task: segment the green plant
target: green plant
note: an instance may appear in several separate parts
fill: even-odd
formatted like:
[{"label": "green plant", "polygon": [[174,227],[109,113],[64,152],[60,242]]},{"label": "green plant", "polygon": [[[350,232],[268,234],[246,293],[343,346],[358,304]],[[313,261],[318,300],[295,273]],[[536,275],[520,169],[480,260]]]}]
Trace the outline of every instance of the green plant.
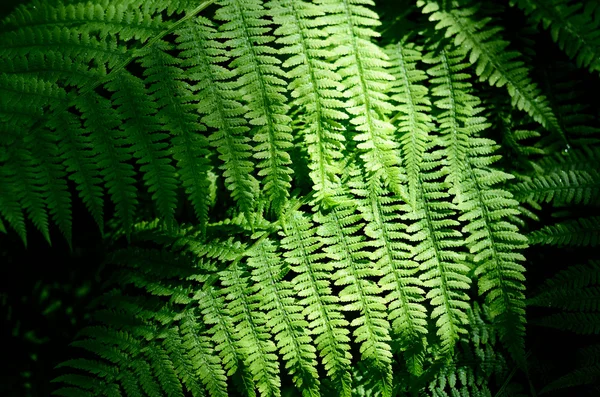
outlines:
[{"label": "green plant", "polygon": [[[72,202],[75,194],[99,227],[110,252],[104,271],[106,293],[93,301],[93,319],[72,344],[84,352],[61,365],[56,396],[159,396],[294,395],[354,395],[513,396],[579,386],[578,392],[592,390],[599,363],[597,344],[585,348],[585,368],[552,382],[535,368],[537,347],[526,348],[526,309],[550,300],[568,312],[536,321],[540,325],[564,328],[564,316],[579,321],[577,330],[598,334],[598,267],[594,251],[599,232],[598,121],[594,95],[578,88],[598,87],[600,7],[594,2],[520,0],[510,4],[468,1],[274,0],[118,0],[34,0],[8,14],[0,28],[0,231],[18,234],[25,244],[32,225],[49,241],[55,225],[69,243],[72,237]],[[538,269],[554,254],[568,262],[555,279]],[[526,301],[527,287],[539,285],[540,292]],[[535,40],[547,44],[539,55],[534,49]],[[554,288],[556,282],[573,279],[573,285]],[[553,46],[539,22],[559,46]]]}]

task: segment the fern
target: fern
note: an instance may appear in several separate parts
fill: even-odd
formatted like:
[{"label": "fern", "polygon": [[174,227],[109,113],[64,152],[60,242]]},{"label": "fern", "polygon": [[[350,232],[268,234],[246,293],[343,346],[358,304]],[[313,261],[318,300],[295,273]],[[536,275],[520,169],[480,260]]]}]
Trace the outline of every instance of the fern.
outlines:
[{"label": "fern", "polygon": [[[509,6],[488,1],[256,0],[117,0],[33,0],[14,9],[0,25],[0,251],[12,269],[21,255],[13,241],[20,239],[37,252],[40,243],[29,234],[33,227],[48,243],[61,233],[73,255],[81,255],[85,228],[94,223],[106,257],[96,276],[101,281],[67,359],[57,368],[55,396],[307,396],[516,396],[564,389],[577,396],[597,375],[598,291],[598,132],[595,101],[599,10],[592,2],[516,0]],[[581,347],[587,358],[563,367],[541,367],[551,335],[541,328],[584,334],[592,342],[563,339],[571,351]],[[13,309],[2,297],[7,323],[21,329],[11,313],[31,313],[31,309]],[[535,46],[549,35],[559,46]],[[11,290],[27,291],[15,282]]]},{"label": "fern", "polygon": [[598,55],[598,38],[597,31],[598,23],[594,17],[597,5],[592,2],[586,2],[578,4],[570,4],[566,1],[558,1],[543,3],[536,1],[516,1],[517,5],[529,15],[533,22],[537,24],[542,23],[545,29],[552,27],[550,31],[552,37],[570,58],[575,58],[578,67],[586,67],[593,71],[598,71],[597,59]]},{"label": "fern", "polygon": [[436,29],[446,28],[448,37],[454,36],[454,44],[463,49],[463,53],[469,53],[469,62],[476,65],[475,71],[481,80],[487,80],[491,85],[500,87],[506,85],[514,107],[527,112],[534,120],[559,137],[565,139],[564,133],[546,99],[527,75],[527,70],[517,58],[521,55],[515,51],[506,51],[509,42],[497,37],[502,28],[491,28],[486,26],[491,17],[482,18],[477,15],[478,7],[474,5],[453,8],[449,10],[443,9],[437,2],[430,2],[420,1],[419,4],[423,6],[423,12],[432,15],[428,18],[433,21],[438,21]]},{"label": "fern", "polygon": [[529,237],[529,241],[534,244],[540,244],[562,246],[568,245],[581,246],[594,246],[599,243],[600,221],[597,217],[592,217],[588,218],[579,218],[557,223],[553,225],[546,226],[539,230],[530,233]]}]

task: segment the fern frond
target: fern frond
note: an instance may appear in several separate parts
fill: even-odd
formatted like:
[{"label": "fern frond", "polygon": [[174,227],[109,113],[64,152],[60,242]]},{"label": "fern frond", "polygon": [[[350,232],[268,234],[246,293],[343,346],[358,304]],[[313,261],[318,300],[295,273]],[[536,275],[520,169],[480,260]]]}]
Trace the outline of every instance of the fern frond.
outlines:
[{"label": "fern frond", "polygon": [[91,139],[81,127],[80,122],[71,113],[63,113],[62,115],[53,119],[48,125],[54,128],[57,134],[61,139],[58,147],[61,153],[69,178],[73,180],[76,184],[83,202],[103,233],[104,226],[103,213],[103,189],[99,186],[101,181],[99,177],[99,172],[95,158],[96,154],[93,150],[89,150]]},{"label": "fern frond", "polygon": [[199,384],[198,379],[200,379],[212,397],[227,396],[226,376],[219,359],[215,352],[213,344],[208,336],[202,331],[197,319],[187,311],[180,323],[179,327],[172,328],[165,339],[164,345],[172,358],[176,371],[182,382],[194,397],[206,395],[203,388]]},{"label": "fern frond", "polygon": [[[518,227],[510,222],[511,217],[518,216],[517,202],[508,191],[502,189],[495,185],[508,179],[505,173],[487,167],[489,160],[484,157],[480,158],[475,157],[469,160],[471,177],[469,189],[463,201],[457,205],[462,214],[458,219],[467,222],[462,231],[470,234],[466,241],[471,253],[475,255],[473,259],[476,265],[475,275],[479,277],[479,293],[486,296],[486,301],[490,308],[492,318],[500,327],[500,338],[517,360],[522,360],[524,356],[524,343],[523,338],[525,329],[524,302],[524,268],[521,262],[525,260],[521,250],[527,247],[527,240],[519,231]],[[484,155],[492,151],[488,140],[481,138],[474,144],[476,153],[483,148]]]},{"label": "fern frond", "polygon": [[294,211],[285,215],[284,230],[279,233],[282,237],[281,246],[286,250],[284,256],[292,271],[297,274],[292,281],[294,288],[300,299],[298,303],[304,307],[303,314],[309,321],[309,326],[312,335],[316,335],[315,342],[321,356],[324,367],[334,383],[341,396],[349,397],[351,392],[350,362],[351,358],[348,334],[348,323],[340,312],[338,304],[340,299],[332,294],[328,274],[333,271],[333,263],[323,261],[325,254],[318,252],[324,243],[315,235],[316,229],[307,217],[300,211]]},{"label": "fern frond", "polygon": [[312,345],[312,338],[307,334],[308,323],[301,314],[303,309],[296,301],[293,285],[287,281],[282,280],[288,270],[281,262],[276,252],[274,244],[269,240],[265,239],[254,246],[248,253],[249,257],[248,263],[252,270],[252,279],[255,283],[252,288],[259,306],[265,311],[268,319],[266,326],[271,329],[277,343],[277,346],[296,385],[304,397],[315,396],[320,396],[315,349]]},{"label": "fern frond", "polygon": [[258,159],[259,176],[264,177],[262,181],[264,193],[269,207],[279,214],[283,208],[289,195],[292,170],[290,166],[291,160],[288,152],[292,141],[290,124],[291,120],[287,114],[289,110],[285,96],[286,90],[285,74],[279,65],[281,61],[273,55],[278,52],[268,44],[275,39],[270,34],[269,22],[261,16],[265,13],[260,0],[221,0],[217,3],[223,6],[216,11],[215,18],[224,22],[220,29],[220,37],[227,40],[225,45],[233,49],[234,58],[229,65],[238,76],[238,80],[248,107],[246,116],[253,127],[252,131],[253,139],[256,144],[254,157]]},{"label": "fern frond", "polygon": [[280,396],[279,362],[276,353],[276,346],[270,338],[266,325],[267,318],[264,312],[260,311],[259,302],[251,296],[248,286],[249,275],[239,262],[235,262],[220,274],[220,280],[224,287],[222,291],[228,301],[226,305],[228,311],[234,324],[234,336],[239,342],[239,347],[246,360],[245,362],[256,383],[261,396]]},{"label": "fern frond", "polygon": [[561,330],[565,330],[573,332],[577,334],[584,335],[591,334],[589,335],[600,334],[600,312],[561,312],[533,321],[533,323],[540,326],[553,328]]},{"label": "fern frond", "polygon": [[425,294],[422,281],[418,277],[418,264],[412,260],[412,248],[410,244],[410,237],[402,220],[403,208],[398,196],[390,194],[375,177],[366,183],[357,172],[353,172],[351,183],[352,192],[358,200],[358,208],[367,224],[363,230],[365,234],[369,239],[369,244],[374,250],[370,255],[371,261],[375,262],[378,269],[384,275],[377,284],[386,292],[385,299],[388,309],[388,319],[392,325],[392,336],[399,339],[400,349],[412,351],[406,357],[407,362],[414,362],[417,366],[413,369],[417,372],[423,371],[416,364],[420,361],[412,355],[424,343],[423,339],[427,332],[426,310],[422,303]]},{"label": "fern frond", "polygon": [[[25,214],[23,213],[23,209],[26,205],[17,199],[18,195],[15,191],[16,184],[14,178],[14,176],[8,167],[0,167],[0,191],[4,193],[0,195],[0,214],[4,219],[17,233],[27,248],[26,228],[25,223]],[[5,231],[6,234],[5,226],[2,225]]]},{"label": "fern frond", "polygon": [[31,140],[28,146],[30,147],[33,162],[33,169],[36,175],[38,185],[44,193],[46,205],[50,214],[69,244],[71,244],[72,224],[71,197],[66,184],[66,171],[60,162],[58,150],[56,144],[57,138],[56,134],[44,131],[32,133],[30,137]]},{"label": "fern frond", "polygon": [[18,201],[26,214],[33,224],[41,233],[46,241],[50,242],[48,213],[45,204],[45,199],[43,195],[43,188],[39,184],[41,178],[38,176],[39,168],[39,163],[29,148],[21,141],[13,145],[12,151],[7,164],[0,168],[4,181],[11,189],[3,190],[3,194],[8,198],[2,200],[10,200],[10,192],[14,192],[13,201]]},{"label": "fern frond", "polygon": [[334,55],[328,48],[327,34],[323,31],[324,26],[323,15],[323,7],[303,1],[293,0],[274,0],[267,4],[273,17],[273,22],[279,26],[274,33],[281,37],[276,40],[277,44],[285,45],[280,52],[291,56],[281,65],[288,69],[289,89],[293,98],[293,105],[302,110],[302,132],[309,156],[312,160],[309,164],[311,177],[317,198],[323,198],[332,194],[335,186],[339,184],[339,176],[341,172],[340,159],[343,155],[345,137],[342,133],[345,127],[338,121],[347,119],[348,115],[343,111],[344,105],[340,82],[342,78],[337,72],[333,63],[327,59]]},{"label": "fern frond", "polygon": [[578,67],[585,67],[594,72],[600,71],[600,35],[598,31],[600,27],[600,23],[595,16],[597,5],[592,1],[573,4],[565,0],[542,1],[538,0],[514,0],[510,3],[515,4],[529,16],[535,25],[542,24],[544,28],[550,30],[552,38],[571,59],[575,59]]},{"label": "fern frond", "polygon": [[219,158],[223,163],[221,167],[227,188],[232,192],[232,197],[238,202],[240,209],[249,220],[254,209],[254,202],[258,194],[258,183],[252,175],[254,166],[251,160],[252,148],[249,144],[249,139],[245,135],[249,130],[242,117],[248,111],[237,99],[236,89],[240,89],[240,84],[228,82],[235,74],[219,65],[229,59],[224,45],[217,40],[218,34],[210,21],[202,17],[198,17],[194,21],[186,24],[176,31],[178,46],[182,51],[182,67],[188,67],[187,76],[197,83],[192,88],[198,101],[197,110],[204,115],[201,122],[215,130],[209,137],[210,143],[220,154]]},{"label": "fern frond", "polygon": [[403,165],[406,169],[408,184],[409,196],[411,205],[415,206],[418,189],[418,177],[422,161],[422,157],[425,152],[430,139],[428,135],[432,128],[432,120],[430,115],[431,107],[430,101],[427,97],[428,89],[419,83],[427,78],[425,72],[417,68],[416,63],[423,58],[421,49],[413,43],[406,41],[401,41],[386,47],[386,52],[392,65],[389,71],[395,78],[393,85],[391,99],[398,104],[396,109],[397,131],[400,136],[401,149],[403,154]]},{"label": "fern frond", "polygon": [[349,311],[358,311],[361,315],[349,324],[355,328],[354,335],[355,341],[361,343],[360,351],[362,359],[369,362],[372,373],[383,396],[389,396],[392,392],[392,361],[390,327],[387,317],[385,299],[380,296],[382,289],[372,279],[381,277],[382,273],[377,265],[369,261],[369,242],[358,233],[365,228],[361,217],[350,197],[336,197],[336,203],[331,209],[319,211],[315,215],[315,220],[320,224],[317,229],[317,234],[323,239],[324,251],[333,264],[336,272],[332,275],[333,285],[344,287],[339,293],[339,300],[345,303],[343,309]]},{"label": "fern frond", "polygon": [[532,118],[558,137],[566,141],[565,135],[546,98],[528,76],[529,72],[520,59],[521,54],[516,51],[507,51],[508,42],[499,37],[501,27],[490,27],[486,26],[492,18],[488,17],[481,18],[478,14],[480,6],[472,4],[464,6],[458,6],[457,2],[452,1],[447,9],[440,6],[438,2],[418,0],[418,5],[423,7],[423,14],[431,14],[428,20],[437,21],[436,29],[446,29],[446,37],[454,37],[454,44],[461,49],[465,55],[469,54],[469,62],[475,66],[475,71],[482,81],[486,79],[491,85],[500,87],[506,85],[514,106],[527,112]]},{"label": "fern frond", "polygon": [[585,366],[582,366],[554,380],[545,386],[541,391],[541,393],[545,393],[571,387],[585,385],[595,385],[600,377],[600,349],[598,345],[594,345],[580,350],[583,357]]},{"label": "fern frond", "polygon": [[387,116],[394,108],[389,102],[388,90],[394,78],[386,70],[390,65],[383,50],[371,41],[379,35],[372,28],[380,25],[377,14],[365,6],[374,5],[372,0],[318,0],[317,2],[326,13],[319,22],[326,26],[325,31],[329,37],[331,44],[335,46],[332,50],[344,88],[344,95],[348,98],[345,109],[350,115],[350,122],[352,126],[353,140],[358,142],[357,147],[361,153],[361,157],[368,172],[383,178],[392,191],[400,193],[404,190],[401,186],[405,178],[400,167],[401,159],[397,150],[398,145],[394,140],[394,126],[387,120]]},{"label": "fern frond", "polygon": [[227,375],[230,376],[239,371],[245,384],[245,390],[247,394],[254,395],[255,385],[251,375],[245,372],[245,368],[243,368],[243,363],[246,359],[246,354],[242,352],[235,334],[235,329],[232,317],[225,305],[224,299],[214,287],[206,287],[194,294],[194,298],[198,303],[198,305],[202,312],[204,323],[211,326],[207,331],[215,345],[215,349],[218,353]]},{"label": "fern frond", "polygon": [[546,226],[538,230],[529,233],[528,238],[531,244],[546,245],[552,245],[560,247],[565,246],[597,246],[600,242],[600,217],[591,217],[587,218],[578,218],[556,223],[553,225]]},{"label": "fern frond", "polygon": [[518,251],[526,246],[526,239],[518,231],[518,227],[511,223],[510,219],[518,215],[517,204],[511,194],[497,186],[513,176],[489,167],[500,157],[494,154],[495,149],[494,142],[477,136],[489,126],[484,117],[477,115],[482,111],[480,99],[471,94],[472,88],[468,81],[469,75],[463,71],[468,65],[462,62],[465,55],[461,49],[438,48],[425,62],[435,64],[428,72],[434,77],[432,95],[442,97],[433,104],[443,110],[437,118],[441,129],[439,144],[443,148],[441,154],[447,158],[445,179],[460,215],[459,220],[465,223],[462,232],[468,235],[465,242],[471,253],[476,266],[475,275],[479,277],[479,293],[485,295],[492,314],[502,330],[501,338],[516,359],[522,362],[524,355],[524,316],[523,273],[525,269],[520,263],[525,258]]},{"label": "fern frond", "polygon": [[210,184],[208,177],[209,166],[208,161],[209,151],[207,150],[208,142],[204,135],[199,133],[206,129],[198,123],[198,117],[195,113],[195,107],[192,103],[195,99],[188,84],[184,81],[185,75],[180,66],[182,61],[166,53],[174,48],[161,40],[137,52],[141,59],[141,65],[146,68],[146,84],[150,84],[149,92],[153,95],[159,110],[156,114],[156,118],[163,124],[163,128],[171,133],[170,151],[177,164],[178,175],[194,208],[199,224],[200,230],[204,233],[208,219],[208,188]]},{"label": "fern frond", "polygon": [[468,296],[464,291],[470,288],[470,280],[467,274],[470,269],[465,263],[467,255],[459,249],[463,248],[462,234],[456,229],[459,224],[454,218],[456,206],[448,200],[447,185],[438,180],[446,173],[446,169],[434,170],[444,161],[442,150],[424,154],[421,175],[419,179],[420,185],[415,209],[402,218],[415,222],[406,229],[415,245],[412,251],[414,261],[419,262],[420,280],[428,291],[426,297],[433,308],[430,316],[436,320],[437,334],[441,340],[441,354],[450,354],[461,333],[465,335],[468,322],[466,311],[469,307]]},{"label": "fern frond", "polygon": [[560,308],[572,311],[600,311],[600,262],[593,261],[588,264],[582,265],[571,266],[552,277],[545,282],[543,290],[528,300],[529,305]]},{"label": "fern frond", "polygon": [[117,128],[122,123],[119,115],[111,106],[111,102],[99,95],[91,93],[80,97],[76,102],[76,107],[82,114],[84,126],[89,135],[90,147],[104,180],[106,188],[114,203],[116,215],[127,234],[132,231],[134,217],[138,203],[134,177],[136,176],[133,166],[127,162],[131,157],[128,150],[126,136]]},{"label": "fern frond", "polygon": [[98,41],[91,33],[83,32],[63,26],[51,26],[45,29],[34,29],[30,27],[25,27],[19,32],[1,34],[3,44],[0,48],[0,57],[22,57],[52,51],[62,54],[64,58],[86,65],[93,60],[102,67],[114,68],[125,59],[127,48],[113,36],[108,36]]},{"label": "fern frond", "polygon": [[442,111],[435,117],[440,129],[440,134],[434,141],[443,147],[448,169],[446,178],[450,184],[452,194],[459,200],[463,200],[463,191],[465,180],[468,179],[467,162],[470,141],[475,135],[489,126],[484,118],[478,117],[480,100],[470,93],[472,86],[467,80],[470,76],[465,71],[469,64],[464,61],[465,56],[460,49],[449,47],[432,48],[432,50],[422,61],[433,66],[426,71],[431,77],[431,95],[440,99],[434,101],[434,106]]},{"label": "fern frond", "polygon": [[514,193],[516,199],[522,202],[547,203],[551,202],[555,206],[563,206],[569,204],[581,204],[588,205],[592,203],[596,203],[600,193],[600,173],[592,168],[587,171],[583,170],[569,171],[559,170],[534,177],[529,181],[525,181],[514,185],[511,189]]},{"label": "fern frond", "polygon": [[142,10],[132,4],[120,4],[105,0],[91,2],[79,2],[72,4],[38,2],[33,6],[22,8],[10,14],[2,23],[2,30],[4,39],[12,41],[21,36],[32,36],[56,26],[77,26],[77,33],[87,33],[96,32],[101,40],[110,35],[117,36],[122,40],[126,41],[133,38],[140,41],[144,41],[160,32],[165,26],[160,15],[154,16],[148,11]]},{"label": "fern frond", "polygon": [[125,71],[121,71],[111,78],[106,87],[113,92],[112,100],[124,123],[122,128],[126,135],[126,142],[131,145],[130,151],[141,167],[148,189],[156,203],[158,212],[168,225],[172,225],[174,221],[174,212],[177,204],[176,195],[177,182],[175,178],[175,168],[170,164],[170,160],[167,156],[166,134],[160,132],[161,128],[154,116],[157,109],[157,103],[151,100],[141,80]]}]

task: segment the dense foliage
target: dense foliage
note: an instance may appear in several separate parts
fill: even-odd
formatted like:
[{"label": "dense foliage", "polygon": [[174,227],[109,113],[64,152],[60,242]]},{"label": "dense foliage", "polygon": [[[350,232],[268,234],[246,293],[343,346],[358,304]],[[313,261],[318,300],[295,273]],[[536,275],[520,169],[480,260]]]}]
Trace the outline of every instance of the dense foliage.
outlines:
[{"label": "dense foliage", "polygon": [[[440,1],[304,0],[33,0],[14,9],[0,24],[0,225],[4,273],[21,266],[20,280],[36,279],[33,294],[5,285],[2,306],[7,340],[35,340],[42,331],[20,332],[27,310],[64,314],[72,349],[64,350],[52,376],[56,396],[425,396],[478,396],[597,395],[600,391],[600,259],[595,249],[600,240],[600,124],[597,117],[600,62],[600,4],[593,0]],[[40,247],[37,236],[51,242],[66,241],[65,263],[34,261],[52,270],[38,279],[27,255]],[[36,395],[29,380],[22,393]],[[14,246],[18,238],[28,250]]]}]

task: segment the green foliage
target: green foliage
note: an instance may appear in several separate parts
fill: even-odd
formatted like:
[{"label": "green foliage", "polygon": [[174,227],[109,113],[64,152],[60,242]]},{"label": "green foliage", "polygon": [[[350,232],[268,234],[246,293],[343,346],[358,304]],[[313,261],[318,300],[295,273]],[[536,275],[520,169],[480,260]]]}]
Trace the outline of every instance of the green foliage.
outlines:
[{"label": "green foliage", "polygon": [[[91,320],[71,344],[80,351],[58,367],[56,395],[69,396],[322,396],[510,396],[549,392],[591,384],[598,373],[598,343],[582,347],[584,364],[550,382],[532,369],[530,325],[598,335],[598,260],[600,185],[597,107],[582,87],[598,85],[597,74],[569,78],[583,68],[598,72],[600,11],[592,2],[519,0],[515,8],[488,1],[254,0],[34,1],[16,8],[0,25],[0,233],[17,235],[26,245],[32,226],[50,243],[58,230],[70,245],[83,212],[98,226],[107,250],[105,291],[90,306]],[[558,45],[537,56],[529,43],[547,38],[541,23]],[[543,268],[553,255],[570,258],[547,280]],[[558,312],[537,314],[538,306]],[[518,33],[505,21],[516,20]]]}]

